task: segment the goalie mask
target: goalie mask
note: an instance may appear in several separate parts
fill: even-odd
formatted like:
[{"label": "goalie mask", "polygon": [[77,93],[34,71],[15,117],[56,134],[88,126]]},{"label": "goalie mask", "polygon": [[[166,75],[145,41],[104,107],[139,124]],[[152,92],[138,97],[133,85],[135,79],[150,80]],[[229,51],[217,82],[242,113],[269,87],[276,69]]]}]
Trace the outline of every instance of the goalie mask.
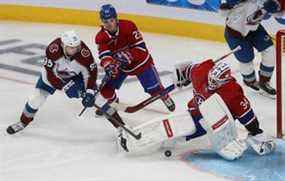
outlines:
[{"label": "goalie mask", "polygon": [[232,79],[231,74],[231,70],[228,64],[224,62],[221,62],[216,65],[209,71],[208,76],[208,86],[209,90],[214,90],[218,88],[226,83],[230,80]]}]

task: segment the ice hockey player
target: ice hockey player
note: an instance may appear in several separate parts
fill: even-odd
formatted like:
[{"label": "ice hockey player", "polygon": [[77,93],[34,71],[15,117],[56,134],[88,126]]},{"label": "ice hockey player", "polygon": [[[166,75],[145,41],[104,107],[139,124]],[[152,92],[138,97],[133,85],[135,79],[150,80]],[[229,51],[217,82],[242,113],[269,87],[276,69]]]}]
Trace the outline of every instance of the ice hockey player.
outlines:
[{"label": "ice hockey player", "polygon": [[[279,13],[281,10],[281,1],[284,7],[284,0],[264,0],[266,1],[253,0],[249,1],[245,0],[224,0],[220,7],[221,12],[226,18],[225,38],[231,50],[241,45],[241,50],[235,53],[236,58],[240,64],[240,69],[244,83],[255,91],[260,91],[271,97],[275,97],[276,91],[269,83],[273,73],[275,65],[275,50],[272,39],[265,29],[260,23],[265,15]],[[254,53],[254,48],[261,53],[261,61],[259,69],[259,81],[257,81],[253,60],[255,56]]]},{"label": "ice hockey player", "polygon": [[[271,153],[275,147],[274,141],[266,135],[260,127],[258,120],[248,100],[245,96],[241,87],[232,76],[230,68],[228,64],[224,62],[216,64],[210,59],[198,64],[179,64],[176,69],[177,81],[178,85],[182,85],[187,81],[191,81],[193,86],[193,97],[188,104],[188,113],[161,117],[143,124],[133,129],[137,132],[142,131],[142,139],[137,141],[125,134],[127,142],[127,147],[129,151],[139,152],[157,148],[166,140],[172,140],[179,137],[186,136],[187,141],[201,136],[206,134],[211,143],[213,150],[225,159],[232,160],[239,158],[247,148],[249,144],[259,155],[263,155]],[[246,140],[240,140],[237,135],[237,130],[234,123],[236,119],[243,125],[249,133]]]},{"label": "ice hockey player", "polygon": [[[10,134],[13,134],[22,130],[31,122],[32,122],[41,105],[45,103],[46,99],[57,90],[64,91],[69,98],[82,98],[82,105],[85,107],[93,107],[94,103],[105,112],[122,122],[118,114],[114,109],[110,107],[106,100],[99,93],[97,96],[97,88],[96,84],[97,76],[97,66],[90,50],[86,45],[74,31],[67,31],[50,43],[46,49],[46,56],[44,60],[44,64],[41,75],[36,83],[35,90],[33,94],[26,103],[21,116],[20,121],[8,127],[6,131]],[[114,126],[118,127],[117,123],[111,122]]]},{"label": "ice hockey player", "polygon": [[[99,92],[111,103],[118,100],[115,90],[120,88],[127,76],[136,76],[144,89],[145,92],[151,95],[156,95],[164,89],[161,82],[152,58],[148,50],[140,32],[132,21],[118,19],[117,13],[114,7],[109,4],[101,6],[100,17],[103,25],[101,29],[97,34],[95,39],[97,46],[98,44],[99,57],[101,61],[100,64],[104,69],[107,76],[111,77]],[[168,94],[161,99],[170,112],[175,110],[175,104]]]}]

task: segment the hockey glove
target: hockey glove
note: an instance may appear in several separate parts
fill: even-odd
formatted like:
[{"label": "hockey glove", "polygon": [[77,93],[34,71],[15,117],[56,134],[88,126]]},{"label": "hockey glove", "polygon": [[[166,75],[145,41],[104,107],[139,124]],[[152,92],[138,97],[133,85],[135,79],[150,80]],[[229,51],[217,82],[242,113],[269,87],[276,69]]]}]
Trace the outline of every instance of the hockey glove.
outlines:
[{"label": "hockey glove", "polygon": [[82,105],[85,107],[92,107],[94,106],[95,98],[95,94],[94,90],[90,89],[87,89],[86,92],[83,97],[82,101]]},{"label": "hockey glove", "polygon": [[62,90],[65,91],[66,95],[70,98],[78,98],[80,97],[80,93],[84,88],[84,84],[82,80],[77,80],[77,78],[75,79],[73,79],[69,81],[63,86]]},{"label": "hockey glove", "polygon": [[120,64],[115,60],[113,60],[109,62],[104,66],[104,69],[106,73],[109,77],[114,78],[119,74],[119,70]]}]

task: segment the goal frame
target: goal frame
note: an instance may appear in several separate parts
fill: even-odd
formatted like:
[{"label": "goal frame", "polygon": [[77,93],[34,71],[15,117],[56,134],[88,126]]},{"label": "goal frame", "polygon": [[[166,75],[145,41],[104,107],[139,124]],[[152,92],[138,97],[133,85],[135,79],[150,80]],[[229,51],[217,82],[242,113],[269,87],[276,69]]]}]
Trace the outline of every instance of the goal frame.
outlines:
[{"label": "goal frame", "polygon": [[282,66],[283,62],[282,61],[282,53],[285,53],[284,47],[285,49],[285,30],[279,30],[276,35],[276,88],[277,92],[276,101],[276,105],[277,129],[277,136],[278,138],[282,138],[284,135],[283,131],[284,132],[285,131],[283,127],[284,126],[283,117],[284,116],[283,109],[284,103],[281,102],[283,102],[282,87]]}]

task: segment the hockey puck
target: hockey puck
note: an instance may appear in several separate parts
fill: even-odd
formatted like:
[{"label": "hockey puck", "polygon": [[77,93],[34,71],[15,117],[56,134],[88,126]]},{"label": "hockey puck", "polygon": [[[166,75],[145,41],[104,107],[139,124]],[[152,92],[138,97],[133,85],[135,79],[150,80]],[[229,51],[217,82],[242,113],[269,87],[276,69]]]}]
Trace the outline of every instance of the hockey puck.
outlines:
[{"label": "hockey puck", "polygon": [[166,150],[164,153],[164,154],[166,157],[170,157],[172,154],[173,153],[169,150]]}]

